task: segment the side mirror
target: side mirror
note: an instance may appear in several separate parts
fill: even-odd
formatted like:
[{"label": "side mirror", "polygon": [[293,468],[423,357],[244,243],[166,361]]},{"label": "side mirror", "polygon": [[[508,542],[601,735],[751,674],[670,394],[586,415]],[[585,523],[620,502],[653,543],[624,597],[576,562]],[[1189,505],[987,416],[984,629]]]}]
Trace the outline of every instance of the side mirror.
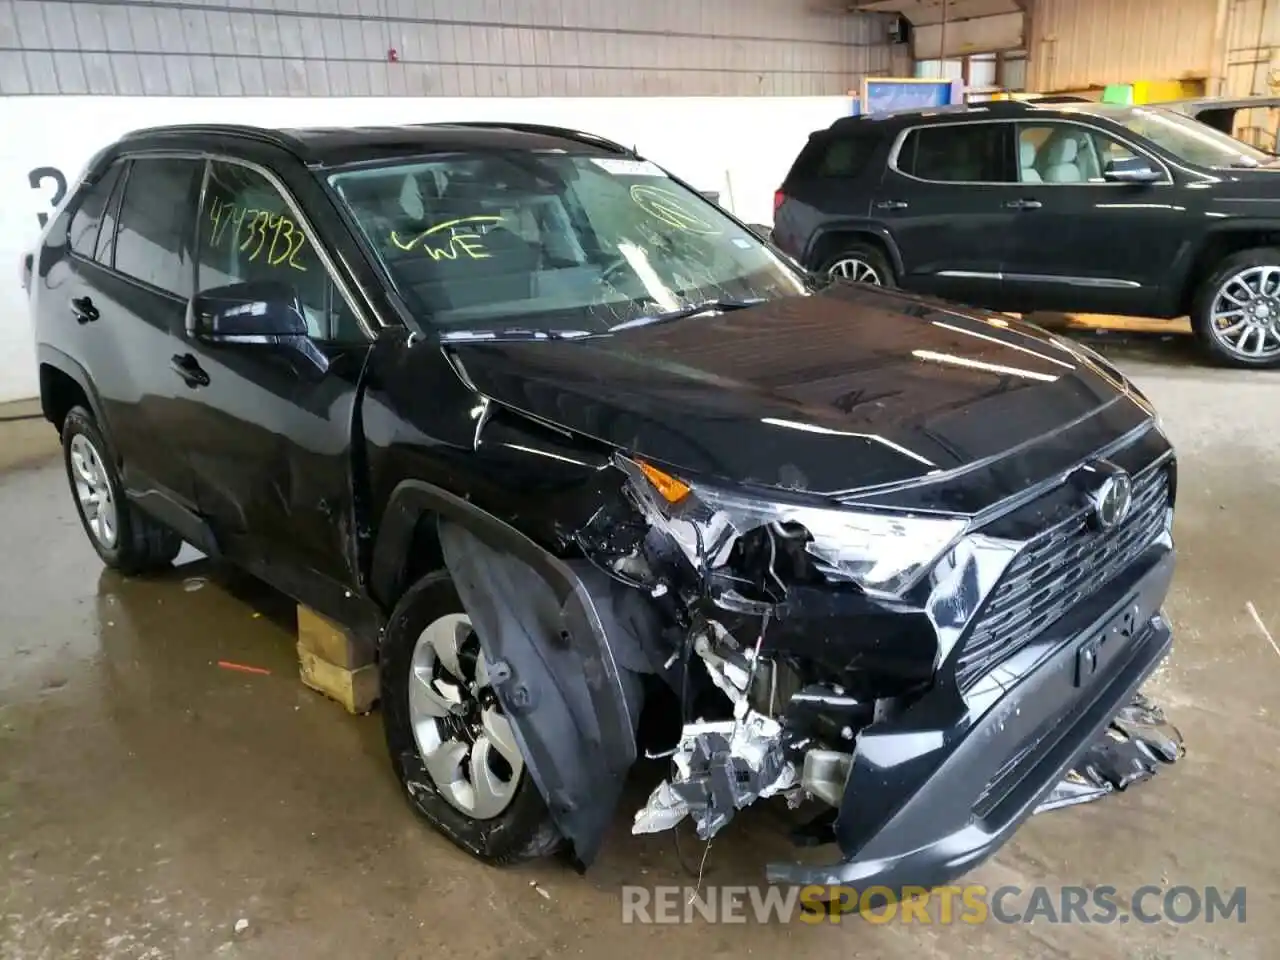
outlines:
[{"label": "side mirror", "polygon": [[252,344],[276,344],[307,336],[307,329],[301,306],[292,287],[276,280],[245,282],[212,289],[197,295],[191,306],[191,334],[210,342]]},{"label": "side mirror", "polygon": [[1152,168],[1150,164],[1146,159],[1139,157],[1126,157],[1109,161],[1103,172],[1103,180],[1109,182],[1140,184],[1147,184],[1163,180],[1163,174]]}]

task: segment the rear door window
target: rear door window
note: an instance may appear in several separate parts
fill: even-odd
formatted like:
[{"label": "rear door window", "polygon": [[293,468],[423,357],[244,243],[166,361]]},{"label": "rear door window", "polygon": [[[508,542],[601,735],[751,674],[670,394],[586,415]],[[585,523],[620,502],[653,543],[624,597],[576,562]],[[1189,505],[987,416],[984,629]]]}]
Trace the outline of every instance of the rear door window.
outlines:
[{"label": "rear door window", "polygon": [[117,162],[109,168],[97,182],[89,187],[71,219],[68,232],[71,249],[76,253],[90,260],[94,257],[104,216],[110,205],[111,198],[125,166],[124,162]]},{"label": "rear door window", "polygon": [[203,166],[201,161],[183,158],[137,158],[132,161],[122,199],[115,245],[114,266],[117,271],[166,292],[184,297],[191,296],[193,280],[192,227]]},{"label": "rear door window", "polygon": [[1010,124],[986,123],[961,123],[918,128],[908,133],[898,153],[895,165],[899,171],[923,180],[935,182],[1003,183],[1013,181],[1010,159],[1012,150],[1009,140]]}]

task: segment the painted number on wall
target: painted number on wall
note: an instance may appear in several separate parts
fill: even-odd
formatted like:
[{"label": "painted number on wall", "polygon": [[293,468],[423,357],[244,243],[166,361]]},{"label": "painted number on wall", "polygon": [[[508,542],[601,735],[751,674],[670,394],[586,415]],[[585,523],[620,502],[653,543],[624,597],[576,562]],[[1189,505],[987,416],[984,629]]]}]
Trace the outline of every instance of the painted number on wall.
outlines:
[{"label": "painted number on wall", "polygon": [[[65,197],[68,185],[66,177],[61,170],[55,167],[42,166],[32,169],[28,175],[29,184],[34,189],[49,193],[49,183],[53,187],[48,199],[51,210],[55,210]],[[39,212],[37,216],[41,230],[47,225],[49,213]]]}]

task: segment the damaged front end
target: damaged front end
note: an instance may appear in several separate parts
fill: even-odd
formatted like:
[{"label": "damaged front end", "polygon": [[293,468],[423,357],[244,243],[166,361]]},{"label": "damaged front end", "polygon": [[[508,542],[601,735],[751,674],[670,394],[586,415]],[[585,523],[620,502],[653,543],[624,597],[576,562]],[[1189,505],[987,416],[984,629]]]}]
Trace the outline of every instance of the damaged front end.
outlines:
[{"label": "damaged front end", "polygon": [[[1137,517],[1120,534],[1079,526],[1080,510],[1061,490],[974,530],[972,518],[957,515],[896,512],[772,491],[758,496],[690,482],[646,462],[618,456],[618,494],[571,536],[585,557],[612,578],[646,594],[667,628],[651,656],[679,706],[679,732],[670,755],[673,771],[635,815],[633,833],[657,833],[690,818],[700,838],[709,839],[754,801],[781,795],[794,807],[818,807],[793,837],[804,845],[836,843],[841,859],[827,866],[769,865],[771,881],[905,885],[946,883],[993,852],[1031,812],[1096,798],[1141,776],[1109,775],[1099,758],[1106,732],[1168,650],[1171,634],[1159,611],[1171,574],[1172,456],[1157,455],[1135,475]],[[1018,613],[1002,637],[977,650],[980,628],[1014,585],[1081,562],[1092,548],[1109,554],[1108,566],[1086,581],[1039,585],[1045,595],[1062,586],[1053,606],[1031,595],[1033,619]],[[1181,753],[1176,738],[1132,737],[1144,765],[1129,754],[1130,767],[1146,776]],[[1081,644],[1089,646],[1088,675],[1082,674]],[[1040,557],[1048,539],[1061,557]],[[1137,443],[1135,457],[1154,452]],[[1034,555],[1038,568],[1022,570]]]}]

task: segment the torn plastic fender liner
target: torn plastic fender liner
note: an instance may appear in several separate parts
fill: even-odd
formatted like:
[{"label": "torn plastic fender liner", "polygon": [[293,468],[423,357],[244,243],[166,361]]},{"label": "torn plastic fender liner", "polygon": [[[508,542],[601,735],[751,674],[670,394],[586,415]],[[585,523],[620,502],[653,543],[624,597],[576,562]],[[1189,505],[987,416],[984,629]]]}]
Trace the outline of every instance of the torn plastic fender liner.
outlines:
[{"label": "torn plastic fender liner", "polygon": [[643,695],[636,667],[644,663],[626,626],[613,621],[609,599],[590,589],[573,568],[515,530],[484,513],[461,522],[441,516],[439,538],[445,562],[475,628],[494,680],[494,689],[512,723],[522,754],[559,830],[572,844],[579,869],[594,859],[620,797],[625,778],[636,757],[636,732]]}]

